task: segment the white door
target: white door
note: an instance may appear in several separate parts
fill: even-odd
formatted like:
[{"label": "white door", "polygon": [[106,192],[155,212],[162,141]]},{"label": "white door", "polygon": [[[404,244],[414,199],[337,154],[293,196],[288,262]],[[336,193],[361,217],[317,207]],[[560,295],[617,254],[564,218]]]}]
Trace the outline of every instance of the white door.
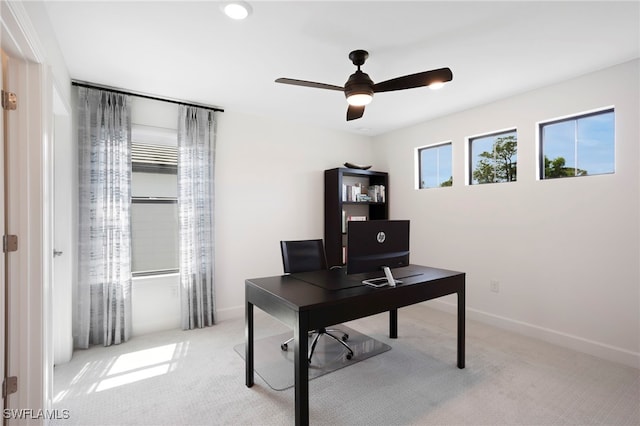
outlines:
[{"label": "white door", "polygon": [[75,164],[77,155],[73,145],[73,139],[71,133],[71,122],[69,109],[54,92],[54,126],[53,149],[53,183],[52,187],[53,221],[53,261],[52,308],[53,360],[54,364],[62,364],[67,362],[71,359],[73,350],[72,327],[72,293],[74,278],[73,259],[75,258],[76,234],[74,225],[76,218],[77,179],[75,177],[77,168]]}]

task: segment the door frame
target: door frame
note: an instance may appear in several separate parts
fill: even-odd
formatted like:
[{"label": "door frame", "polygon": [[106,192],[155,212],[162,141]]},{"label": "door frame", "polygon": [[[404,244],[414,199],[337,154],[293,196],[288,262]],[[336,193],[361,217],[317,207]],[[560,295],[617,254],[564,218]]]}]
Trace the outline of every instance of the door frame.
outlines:
[{"label": "door frame", "polygon": [[[7,353],[7,376],[18,376],[18,391],[7,398],[7,409],[51,410],[53,368],[51,334],[52,220],[51,203],[53,119],[53,79],[50,68],[45,66],[45,54],[24,5],[19,2],[1,1],[0,16],[2,23],[2,50],[10,59],[6,71],[7,89],[18,94],[18,109],[11,114],[7,126],[7,171],[2,167],[9,185],[6,196],[7,233],[18,235],[18,251],[9,254],[6,266],[8,270]],[[43,423],[45,419],[32,419],[31,423]],[[19,422],[9,419],[9,424]]]},{"label": "door frame", "polygon": [[[5,362],[6,356],[6,330],[6,280],[5,257],[4,252],[0,257],[0,308],[1,312],[0,317],[0,369],[2,378],[6,377],[6,366]],[[1,140],[0,145],[0,234],[5,236],[5,136],[4,131],[5,111],[2,107],[2,118],[0,121],[0,136]],[[3,91],[4,89],[4,51],[0,49],[0,83]],[[3,395],[0,399],[0,407],[4,414],[5,403],[5,399]]]}]

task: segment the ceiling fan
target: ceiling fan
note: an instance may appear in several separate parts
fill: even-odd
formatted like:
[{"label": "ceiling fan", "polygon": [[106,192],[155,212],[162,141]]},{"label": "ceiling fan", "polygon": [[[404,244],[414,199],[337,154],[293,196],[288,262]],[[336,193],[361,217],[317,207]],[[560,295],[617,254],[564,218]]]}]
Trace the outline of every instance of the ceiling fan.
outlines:
[{"label": "ceiling fan", "polygon": [[343,91],[349,104],[346,117],[347,121],[361,118],[364,113],[365,106],[371,102],[374,93],[401,90],[426,86],[436,86],[452,80],[453,76],[450,68],[441,68],[399,77],[378,83],[374,83],[366,73],[362,72],[360,68],[365,62],[369,55],[366,50],[355,50],[349,53],[349,58],[357,68],[356,72],[351,75],[343,87],[329,84],[286,78],[278,78],[274,82],[286,84],[332,90]]}]

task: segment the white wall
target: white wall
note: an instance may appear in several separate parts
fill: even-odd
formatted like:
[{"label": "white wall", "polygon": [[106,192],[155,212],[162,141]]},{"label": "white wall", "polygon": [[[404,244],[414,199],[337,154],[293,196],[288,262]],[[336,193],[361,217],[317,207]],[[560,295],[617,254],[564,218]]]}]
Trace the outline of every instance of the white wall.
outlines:
[{"label": "white wall", "polygon": [[[471,317],[631,365],[640,366],[640,295],[639,164],[639,68],[637,60],[585,76],[374,138],[376,157],[382,161],[381,169],[388,169],[393,197],[390,204],[391,218],[409,218],[412,223],[412,262],[467,272],[467,307]],[[616,123],[616,174],[540,181],[536,180],[536,122],[615,105]],[[465,186],[465,137],[512,127],[518,130],[518,181],[511,183]],[[453,142],[454,187],[415,190],[415,148],[448,140]],[[489,280],[499,280],[500,293],[490,292]],[[450,310],[451,305],[430,302],[436,306]],[[455,304],[455,299],[447,298],[448,303]]]},{"label": "white wall", "polygon": [[179,281],[179,274],[175,273],[157,276],[134,277],[132,285],[132,335],[137,336],[163,330],[179,329],[181,325],[180,316]]},{"label": "white wall", "polygon": [[71,359],[73,348],[72,325],[73,294],[74,284],[77,280],[77,218],[77,190],[78,185],[77,168],[77,150],[71,127],[71,109],[65,114],[56,114],[55,119],[54,156],[53,161],[54,177],[53,202],[54,206],[53,235],[53,248],[62,254],[53,258],[52,314],[53,354],[54,364],[59,364],[67,362]]},{"label": "white wall", "polygon": [[324,238],[324,189],[323,170],[338,167],[347,161],[378,166],[373,160],[372,148],[368,137],[294,124],[287,122],[228,111],[220,114],[217,136],[216,169],[215,248],[216,271],[215,276],[216,305],[219,319],[244,315],[244,279],[249,278],[282,274],[282,265],[279,240],[290,239]]}]

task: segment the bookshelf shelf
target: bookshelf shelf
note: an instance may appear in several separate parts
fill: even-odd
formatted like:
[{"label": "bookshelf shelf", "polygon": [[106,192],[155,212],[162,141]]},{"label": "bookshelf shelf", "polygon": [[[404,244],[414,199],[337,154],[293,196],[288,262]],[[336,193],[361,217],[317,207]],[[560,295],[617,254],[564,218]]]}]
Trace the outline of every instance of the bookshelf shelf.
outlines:
[{"label": "bookshelf shelf", "polygon": [[[332,266],[344,264],[344,253],[346,245],[346,221],[351,220],[373,220],[388,219],[388,202],[389,198],[388,173],[375,171],[345,168],[325,169],[325,231],[324,240],[328,264]],[[366,201],[355,201],[356,197],[371,197]]]},{"label": "bookshelf shelf", "polygon": [[367,202],[347,201],[343,201],[343,205],[383,205],[387,203],[379,202]]}]

